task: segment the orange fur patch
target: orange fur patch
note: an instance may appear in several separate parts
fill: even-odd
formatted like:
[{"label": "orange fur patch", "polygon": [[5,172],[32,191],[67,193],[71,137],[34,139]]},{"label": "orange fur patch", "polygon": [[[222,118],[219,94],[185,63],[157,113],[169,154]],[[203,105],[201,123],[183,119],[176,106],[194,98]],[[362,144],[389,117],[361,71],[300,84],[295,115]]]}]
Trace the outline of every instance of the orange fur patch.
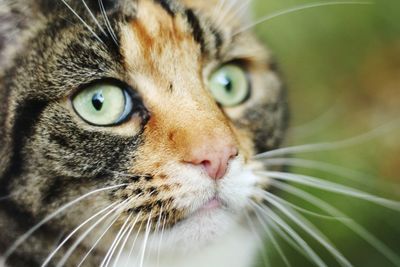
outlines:
[{"label": "orange fur patch", "polygon": [[[172,17],[158,5],[149,1],[139,1],[140,6],[137,19],[123,30],[122,43],[126,64],[131,73],[132,83],[137,85],[136,89],[142,94],[145,104],[150,111],[152,117],[146,126],[144,134],[145,142],[140,148],[132,171],[146,173],[152,172],[156,177],[168,163],[178,164],[184,162],[190,155],[194,149],[206,146],[213,147],[214,143],[221,139],[226,143],[239,147],[242,154],[250,155],[251,147],[250,136],[246,133],[236,130],[229,120],[218,106],[208,89],[203,79],[203,65],[201,51],[194,39],[184,17],[179,15]],[[166,178],[170,174],[163,172],[161,177]],[[249,142],[238,142],[244,139],[249,139]]]}]

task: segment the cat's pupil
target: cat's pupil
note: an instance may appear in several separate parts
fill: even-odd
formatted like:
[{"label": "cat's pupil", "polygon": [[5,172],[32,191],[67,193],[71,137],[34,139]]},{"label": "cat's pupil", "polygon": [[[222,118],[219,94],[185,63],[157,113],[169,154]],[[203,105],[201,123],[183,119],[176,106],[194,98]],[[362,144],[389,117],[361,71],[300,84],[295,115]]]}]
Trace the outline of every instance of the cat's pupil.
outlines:
[{"label": "cat's pupil", "polygon": [[228,77],[223,77],[221,80],[221,82],[225,88],[228,93],[231,93],[233,89],[233,84],[232,80]]},{"label": "cat's pupil", "polygon": [[102,93],[103,92],[97,92],[97,93],[93,95],[92,100],[92,104],[94,108],[98,111],[100,111],[102,109],[104,102],[104,97]]}]

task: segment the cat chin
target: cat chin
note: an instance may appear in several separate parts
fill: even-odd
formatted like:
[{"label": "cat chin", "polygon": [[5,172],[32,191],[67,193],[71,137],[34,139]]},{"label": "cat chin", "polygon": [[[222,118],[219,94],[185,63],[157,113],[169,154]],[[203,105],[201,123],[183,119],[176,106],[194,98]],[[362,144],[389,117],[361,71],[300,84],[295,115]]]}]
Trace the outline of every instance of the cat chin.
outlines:
[{"label": "cat chin", "polygon": [[[154,243],[158,245],[154,247],[149,246],[150,250],[155,249],[159,249],[163,252],[172,253],[176,252],[179,253],[188,253],[199,250],[215,242],[218,240],[237,225],[239,220],[236,215],[220,207],[213,207],[200,210],[184,220],[180,222],[170,229],[165,231],[161,238],[161,234],[157,234],[153,235],[153,239],[161,241]],[[161,247],[157,246],[161,243]]]},{"label": "cat chin", "polygon": [[[163,234],[157,233],[153,234],[150,239],[157,240],[154,242],[150,242],[149,249],[158,250],[168,253],[187,253],[200,250],[213,244],[237,227],[242,227],[241,224],[244,218],[248,203],[253,194],[259,179],[252,171],[250,166],[245,166],[243,158],[239,158],[232,161],[225,177],[219,184],[218,193],[213,196],[210,191],[206,201],[192,201],[188,217],[178,223],[169,229],[165,230]],[[201,202],[201,204],[193,205],[193,202]],[[153,248],[153,244],[157,244]]]},{"label": "cat chin", "polygon": [[[220,209],[197,214],[183,221],[161,234],[154,234],[149,237],[146,247],[146,264],[143,266],[156,267],[200,267],[207,266],[212,267],[235,266],[251,266],[255,253],[259,244],[252,231],[245,222],[242,224],[239,216],[234,216],[230,213]],[[138,241],[140,245],[138,250],[131,255],[126,252],[122,255],[123,262],[129,263],[129,266],[139,266],[137,262],[143,254],[141,254],[145,238],[141,237]]]}]

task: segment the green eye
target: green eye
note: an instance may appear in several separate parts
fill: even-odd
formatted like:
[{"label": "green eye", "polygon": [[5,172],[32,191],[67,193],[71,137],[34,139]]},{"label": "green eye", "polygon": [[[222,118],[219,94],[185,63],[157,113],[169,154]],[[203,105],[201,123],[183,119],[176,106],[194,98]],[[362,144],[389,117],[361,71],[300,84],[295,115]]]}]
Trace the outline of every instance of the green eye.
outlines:
[{"label": "green eye", "polygon": [[236,65],[232,64],[228,64],[223,66],[214,72],[211,76],[209,82],[210,89],[214,97],[221,105],[229,107],[238,105],[242,103],[246,100],[250,93],[250,87],[246,72],[240,67]]},{"label": "green eye", "polygon": [[99,85],[94,85],[87,88],[78,93],[72,100],[73,107],[76,113],[84,120],[90,124],[98,126],[110,126],[118,124],[126,120],[132,111],[132,100],[128,92],[120,88],[120,87],[109,84],[97,84]]}]

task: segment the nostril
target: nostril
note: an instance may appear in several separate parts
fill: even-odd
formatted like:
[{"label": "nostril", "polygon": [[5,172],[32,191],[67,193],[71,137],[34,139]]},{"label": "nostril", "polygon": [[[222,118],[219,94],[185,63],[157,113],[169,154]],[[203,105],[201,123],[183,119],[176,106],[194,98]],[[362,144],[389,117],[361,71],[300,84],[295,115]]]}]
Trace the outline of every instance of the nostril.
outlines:
[{"label": "nostril", "polygon": [[238,157],[239,153],[239,150],[238,149],[234,147],[233,149],[232,147],[231,155],[230,159],[234,159],[234,158]]},{"label": "nostril", "polygon": [[239,153],[238,149],[235,147],[228,147],[224,150],[226,151],[222,154],[221,153],[220,160],[218,170],[215,178],[213,179],[220,179],[225,175],[229,165],[229,161],[237,157]]},{"label": "nostril", "polygon": [[209,167],[211,164],[212,163],[208,160],[204,160],[199,164],[201,164],[206,167]]},{"label": "nostril", "polygon": [[215,179],[219,179],[223,178],[226,173],[227,170],[229,165],[229,161],[234,158],[238,155],[238,151],[236,148],[232,147],[226,147],[226,148],[221,151],[223,152],[213,152],[215,153],[209,155],[210,159],[204,160],[202,161],[202,165],[203,165],[210,178]]},{"label": "nostril", "polygon": [[199,148],[191,150],[187,158],[184,160],[185,162],[200,166],[204,169],[210,178],[215,180],[223,178],[228,168],[229,162],[232,158],[233,159],[238,156],[239,152],[235,146],[231,145],[227,145],[223,143],[218,143],[213,146],[203,146]]},{"label": "nostril", "polygon": [[219,163],[218,165],[215,161],[205,160],[201,162],[201,164],[204,168],[210,178],[215,179],[217,178],[217,176],[219,169]]}]

